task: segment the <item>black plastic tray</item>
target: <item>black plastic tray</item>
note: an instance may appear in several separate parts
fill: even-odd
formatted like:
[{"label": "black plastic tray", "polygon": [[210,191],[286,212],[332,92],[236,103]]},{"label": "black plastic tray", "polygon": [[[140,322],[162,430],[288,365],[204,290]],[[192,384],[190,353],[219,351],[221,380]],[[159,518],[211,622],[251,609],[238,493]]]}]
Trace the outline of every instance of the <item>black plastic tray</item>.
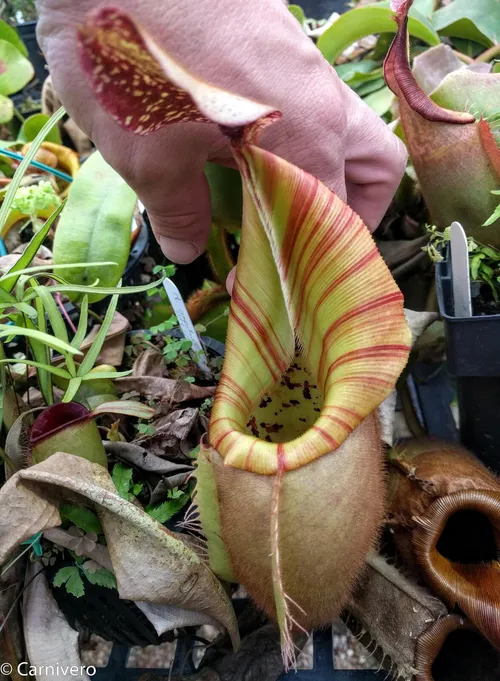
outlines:
[{"label": "black plastic tray", "polygon": [[[189,652],[196,642],[187,637],[178,640],[175,656],[171,670],[162,669],[130,668],[126,667],[129,651],[127,647],[121,646],[114,646],[106,667],[98,668],[92,678],[101,681],[137,681],[143,678],[165,678],[165,673],[169,672],[174,679],[182,673],[188,677],[196,671],[192,663],[185,661],[190,659]],[[284,673],[279,677],[280,681],[382,681],[388,678],[386,671],[356,670],[334,670],[331,628],[314,633],[313,644],[313,670],[302,670],[295,672]]]}]

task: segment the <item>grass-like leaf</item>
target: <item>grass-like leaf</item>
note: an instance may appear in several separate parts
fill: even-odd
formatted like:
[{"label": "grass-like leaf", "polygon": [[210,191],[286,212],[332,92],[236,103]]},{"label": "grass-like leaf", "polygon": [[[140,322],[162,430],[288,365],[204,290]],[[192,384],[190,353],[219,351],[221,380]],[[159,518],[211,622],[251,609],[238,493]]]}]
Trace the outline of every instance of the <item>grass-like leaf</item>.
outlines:
[{"label": "grass-like leaf", "polygon": [[71,380],[71,376],[68,371],[48,364],[36,361],[24,359],[17,359],[9,358],[0,360],[0,364],[5,364],[9,363],[14,364],[21,364],[38,368],[58,376],[67,380]]},{"label": "grass-like leaf", "polygon": [[51,130],[66,113],[64,108],[60,107],[51,117],[49,121],[45,124],[31,145],[23,160],[16,171],[9,185],[3,202],[0,209],[0,233],[5,224],[11,208],[12,203],[24,175],[31,162],[35,157],[48,132]]},{"label": "grass-like leaf", "polygon": [[77,331],[71,342],[71,345],[76,348],[79,349],[85,337],[87,332],[88,316],[88,295],[85,295],[82,300],[80,308],[80,313]]},{"label": "grass-like leaf", "polygon": [[52,271],[68,269],[84,269],[92,267],[112,266],[116,266],[116,263],[111,261],[102,261],[104,262],[84,263],[79,263],[71,265],[67,264],[53,265],[55,264],[49,264],[30,267],[17,271],[13,271],[13,268],[6,273],[0,278],[0,282],[2,282],[13,277],[26,274],[31,275],[36,274],[48,277],[52,277]]},{"label": "grass-like leaf", "polygon": [[82,381],[81,377],[72,377],[69,381],[68,386],[62,400],[65,403],[71,402],[80,388]]},{"label": "grass-like leaf", "polygon": [[0,324],[0,338],[5,338],[12,337],[17,335],[26,337],[40,342],[64,355],[64,354],[68,353],[72,355],[81,355],[82,353],[70,345],[48,334],[33,328],[27,328],[14,325]]},{"label": "grass-like leaf", "polygon": [[114,379],[123,377],[128,376],[132,373],[132,369],[127,371],[117,372],[97,372],[89,373],[82,377],[82,381],[85,382],[104,379]]},{"label": "grass-like leaf", "polygon": [[94,365],[105,341],[115,313],[118,302],[118,296],[116,293],[112,298],[107,310],[105,317],[93,343],[79,367],[77,374],[79,377],[83,377],[90,372]]},{"label": "grass-like leaf", "polygon": [[[35,233],[28,245],[19,259],[11,268],[0,280],[0,287],[6,290],[12,290],[17,281],[17,276],[29,265],[35,256],[46,237],[51,227],[60,214],[65,204],[64,200],[47,220],[39,231]],[[6,196],[0,212],[0,226],[4,224],[1,218],[1,213],[7,198]],[[14,177],[15,178],[21,167],[20,165]],[[9,191],[14,181],[9,185]],[[36,143],[34,142],[32,148]]]}]

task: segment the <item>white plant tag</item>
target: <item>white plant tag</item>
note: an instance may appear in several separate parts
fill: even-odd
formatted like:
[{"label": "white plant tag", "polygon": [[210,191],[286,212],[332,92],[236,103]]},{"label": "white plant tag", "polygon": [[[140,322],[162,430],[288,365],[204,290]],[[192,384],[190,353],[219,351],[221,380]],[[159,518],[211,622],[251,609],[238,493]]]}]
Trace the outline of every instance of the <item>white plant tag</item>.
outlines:
[{"label": "white plant tag", "polygon": [[454,303],[454,317],[472,317],[472,311],[470,283],[469,257],[467,237],[461,223],[455,222],[451,225],[450,236],[452,275],[452,283]]},{"label": "white plant tag", "polygon": [[176,285],[170,279],[166,278],[163,282],[163,285],[178,321],[184,337],[192,343],[192,347],[191,352],[193,359],[201,370],[209,374],[211,373],[205,352],[200,339],[195,329],[181,295]]}]

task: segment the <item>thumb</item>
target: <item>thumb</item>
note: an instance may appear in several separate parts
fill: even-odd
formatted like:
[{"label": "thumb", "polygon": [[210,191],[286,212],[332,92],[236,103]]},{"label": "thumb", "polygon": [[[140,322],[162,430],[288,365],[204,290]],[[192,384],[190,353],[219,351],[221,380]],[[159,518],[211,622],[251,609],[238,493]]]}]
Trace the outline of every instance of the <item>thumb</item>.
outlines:
[{"label": "thumb", "polygon": [[138,194],[147,211],[154,234],[165,256],[175,263],[182,264],[190,263],[203,253],[208,239],[211,221],[210,193],[207,181],[203,171],[188,177],[176,177],[175,181],[168,180],[140,190]]},{"label": "thumb", "polygon": [[177,127],[172,126],[147,137],[135,136],[122,130],[113,122],[106,119],[93,126],[94,141],[105,159],[132,187],[147,210],[154,234],[164,254],[175,263],[184,264],[194,261],[204,251],[209,234],[211,221],[211,210],[209,186],[203,170],[212,144],[214,133],[208,126]]}]

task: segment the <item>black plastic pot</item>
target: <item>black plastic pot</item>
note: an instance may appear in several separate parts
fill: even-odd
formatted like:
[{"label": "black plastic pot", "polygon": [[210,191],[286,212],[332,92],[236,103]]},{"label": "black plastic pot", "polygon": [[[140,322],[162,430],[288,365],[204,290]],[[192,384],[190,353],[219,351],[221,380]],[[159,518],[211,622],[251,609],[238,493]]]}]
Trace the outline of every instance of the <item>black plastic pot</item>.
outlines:
[{"label": "black plastic pot", "polygon": [[489,316],[475,316],[467,318],[455,317],[451,274],[452,272],[449,251],[445,251],[443,261],[437,265],[436,273],[437,293],[440,311],[445,327],[448,369],[456,379],[456,385],[460,419],[460,438],[463,444],[477,455],[488,466],[500,473],[500,314]]},{"label": "black plastic pot", "polygon": [[304,0],[298,3],[303,9],[306,15],[306,17],[316,19],[326,19],[330,17],[333,12],[343,13],[349,9],[348,4],[349,0]]}]

